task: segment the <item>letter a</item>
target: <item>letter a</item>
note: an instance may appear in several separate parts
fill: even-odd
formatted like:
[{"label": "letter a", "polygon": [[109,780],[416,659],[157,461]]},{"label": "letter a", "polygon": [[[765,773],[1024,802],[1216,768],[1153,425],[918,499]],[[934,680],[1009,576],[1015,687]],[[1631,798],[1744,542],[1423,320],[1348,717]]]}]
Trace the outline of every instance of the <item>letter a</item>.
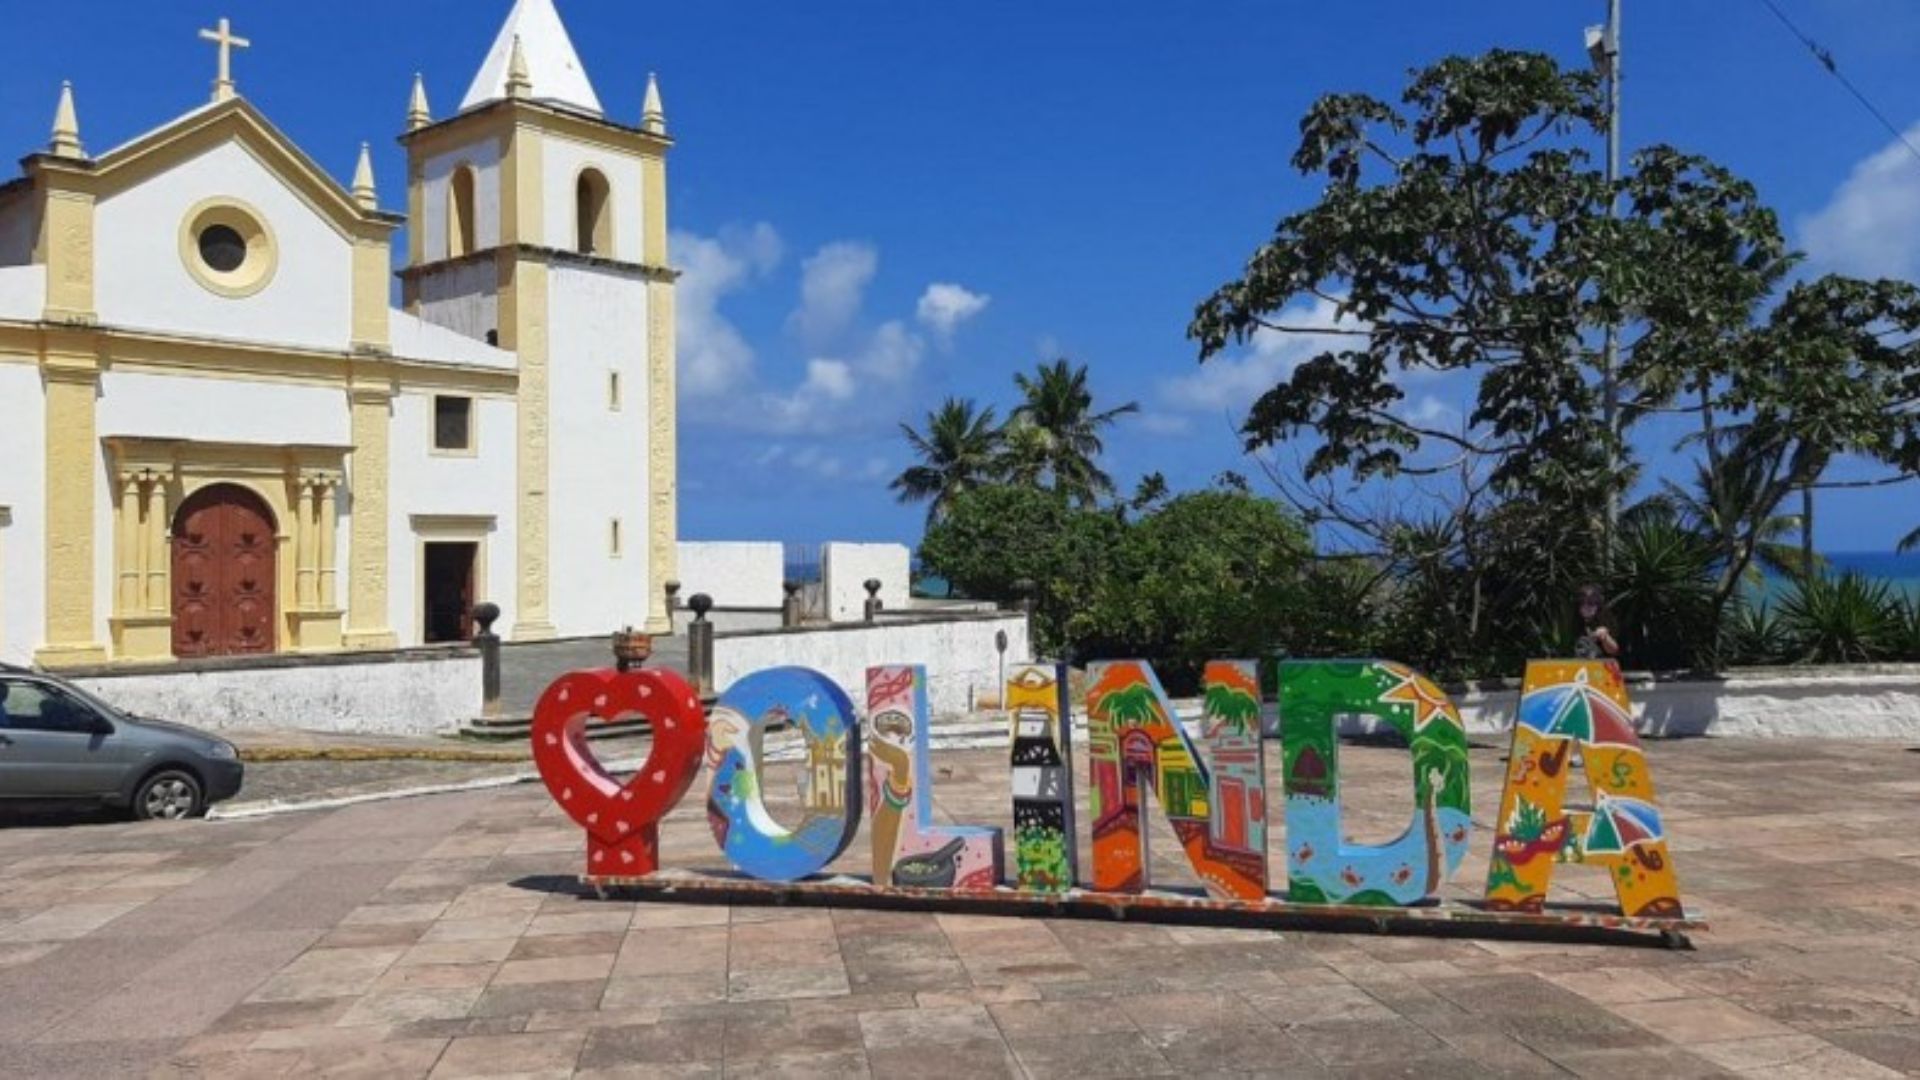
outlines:
[{"label": "letter a", "polygon": [[[1528,663],[1513,737],[1486,890],[1486,903],[1493,909],[1538,912],[1543,908],[1556,861],[1594,863],[1606,867],[1625,915],[1676,919],[1684,913],[1648,766],[1632,723],[1630,702],[1617,663],[1610,661],[1537,660]],[[1592,810],[1562,811],[1576,748],[1596,798]]]},{"label": "letter a", "polygon": [[866,745],[871,823],[873,880],[876,885],[931,889],[992,890],[1002,877],[1004,853],[1001,829],[991,827],[937,826],[933,823],[932,771],[928,736],[930,713],[923,665],[870,667],[867,673],[869,739]]}]

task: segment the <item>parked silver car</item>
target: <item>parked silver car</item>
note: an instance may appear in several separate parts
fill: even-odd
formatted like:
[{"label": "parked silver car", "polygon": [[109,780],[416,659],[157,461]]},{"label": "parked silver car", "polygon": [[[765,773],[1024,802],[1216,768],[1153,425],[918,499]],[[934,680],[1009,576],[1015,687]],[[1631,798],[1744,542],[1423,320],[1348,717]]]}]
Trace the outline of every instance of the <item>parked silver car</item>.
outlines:
[{"label": "parked silver car", "polygon": [[181,725],[130,716],[64,680],[46,674],[0,665],[0,800],[30,802],[79,800],[126,809],[140,819],[175,819],[199,816],[213,803],[232,797],[240,789],[244,770],[233,744]]}]

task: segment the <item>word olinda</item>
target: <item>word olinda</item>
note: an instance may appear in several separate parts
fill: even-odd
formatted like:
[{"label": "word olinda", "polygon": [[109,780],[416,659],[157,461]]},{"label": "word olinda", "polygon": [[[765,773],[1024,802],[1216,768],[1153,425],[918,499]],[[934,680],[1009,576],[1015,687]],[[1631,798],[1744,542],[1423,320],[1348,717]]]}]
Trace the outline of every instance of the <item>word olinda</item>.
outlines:
[{"label": "word olinda", "polygon": [[[1008,683],[1012,864],[1001,828],[934,823],[926,671],[917,665],[874,667],[867,672],[865,730],[846,690],[817,671],[790,667],[758,671],[726,689],[707,716],[688,683],[671,671],[581,671],[562,676],[542,696],[533,723],[534,758],[554,799],[586,832],[588,880],[632,879],[658,871],[658,823],[689,790],[703,762],[713,771],[706,812],[717,844],[734,867],[753,878],[788,883],[822,871],[849,847],[867,813],[876,889],[1140,893],[1149,886],[1145,805],[1158,804],[1198,878],[1217,900],[1265,902],[1276,877],[1268,855],[1269,786],[1261,744],[1261,691],[1253,661],[1217,661],[1207,665],[1198,739],[1187,732],[1149,664],[1128,660],[1089,667],[1085,812],[1091,817],[1091,881],[1077,882],[1076,772],[1066,669],[1048,665],[1017,666]],[[1445,692],[1417,671],[1385,661],[1299,661],[1279,667],[1287,902],[1408,907],[1434,898],[1473,844],[1468,746],[1458,711]],[[1620,672],[1613,662],[1551,661],[1527,665],[1482,905],[1494,911],[1541,912],[1556,862],[1593,862],[1607,869],[1625,916],[1683,918],[1671,854]],[[1337,719],[1353,715],[1374,717],[1404,736],[1412,759],[1412,810],[1406,832],[1383,846],[1343,842]],[[790,830],[775,819],[763,800],[761,738],[775,725],[789,725],[803,740],[802,820]],[[624,785],[606,772],[587,745],[587,723],[634,716],[649,720],[655,736],[645,765]],[[1577,762],[1594,792],[1590,808],[1569,808],[1564,799]]]}]

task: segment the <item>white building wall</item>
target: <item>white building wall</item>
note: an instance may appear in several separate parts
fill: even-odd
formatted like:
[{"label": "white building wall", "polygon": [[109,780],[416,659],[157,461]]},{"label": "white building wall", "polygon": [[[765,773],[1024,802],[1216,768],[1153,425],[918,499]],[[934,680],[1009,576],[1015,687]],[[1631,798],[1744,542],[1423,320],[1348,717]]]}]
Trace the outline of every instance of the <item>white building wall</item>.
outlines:
[{"label": "white building wall", "polygon": [[635,263],[642,262],[641,168],[638,159],[550,134],[542,142],[545,214],[543,241],[546,246],[568,250],[577,250],[577,186],[580,173],[589,166],[600,171],[610,183],[609,208],[614,216],[614,259]]},{"label": "white building wall", "polygon": [[[351,344],[351,243],[241,145],[230,141],[97,204],[95,239],[96,308],[103,323],[230,339],[273,342],[339,350]],[[279,263],[270,283],[257,294],[237,300],[220,296],[203,287],[182,262],[181,228],[191,209],[212,194],[248,202],[261,216],[275,237]]]},{"label": "white building wall", "polygon": [[515,402],[506,398],[475,398],[473,455],[434,453],[431,441],[432,393],[410,391],[394,398],[390,443],[389,596],[391,625],[401,646],[421,644],[423,631],[420,620],[424,584],[419,578],[420,536],[414,515],[491,516],[494,524],[483,540],[485,565],[475,600],[496,602],[505,613],[499,631],[509,628],[515,617],[516,594],[517,432]]},{"label": "white building wall", "polygon": [[482,260],[434,272],[419,283],[419,316],[428,323],[484,343],[488,332],[498,330],[497,266],[490,260]]},{"label": "white building wall", "polygon": [[0,661],[26,665],[45,636],[45,534],[44,395],[38,366],[0,357]]},{"label": "white building wall", "polygon": [[299,444],[348,446],[352,440],[347,398],[341,389],[271,382],[109,370],[102,373],[96,424],[100,436],[127,436],[273,445]]},{"label": "white building wall", "polygon": [[46,299],[46,272],[44,266],[32,265],[0,266],[0,318],[27,321],[38,321],[44,315]]},{"label": "white building wall", "polygon": [[[599,634],[646,620],[654,583],[649,582],[647,450],[648,443],[647,308],[644,282],[630,276],[598,268],[554,265],[549,277],[550,492],[551,618],[562,635]],[[608,373],[621,372],[621,409],[609,408]],[[622,553],[616,558],[610,551],[611,520],[621,521]]]},{"label": "white building wall", "polygon": [[717,634],[714,643],[714,687],[722,692],[736,680],[761,669],[784,666],[806,666],[835,679],[857,704],[864,705],[865,671],[872,665],[921,664],[927,667],[930,708],[937,716],[968,711],[981,699],[999,700],[1002,674],[995,635],[1003,630],[1008,636],[1007,661],[1022,662],[1030,655],[1027,620],[1024,615],[1010,614],[816,629]]},{"label": "white building wall", "polygon": [[778,608],[784,601],[783,583],[785,568],[784,546],[777,542],[680,542],[678,548],[679,601],[683,606],[697,593],[706,593],[717,607],[743,607]]},{"label": "white building wall", "polygon": [[887,612],[907,611],[910,592],[910,553],[903,544],[828,543],[823,545],[821,558],[823,586],[827,597],[829,619],[837,623],[863,619],[867,594],[864,587],[865,580],[878,578],[882,585],[879,596]]},{"label": "white building wall", "polygon": [[478,143],[428,159],[422,169],[423,202],[421,218],[410,225],[421,230],[424,256],[427,261],[443,260],[449,256],[448,199],[450,176],[462,163],[472,166],[475,173],[475,250],[485,250],[499,245],[500,229],[500,146],[496,140],[484,140]]}]

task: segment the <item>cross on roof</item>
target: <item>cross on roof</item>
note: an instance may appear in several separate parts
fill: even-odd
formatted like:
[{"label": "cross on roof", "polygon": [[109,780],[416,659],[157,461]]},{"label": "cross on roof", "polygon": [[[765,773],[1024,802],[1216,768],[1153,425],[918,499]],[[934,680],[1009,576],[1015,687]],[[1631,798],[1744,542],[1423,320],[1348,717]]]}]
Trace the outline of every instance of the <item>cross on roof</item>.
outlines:
[{"label": "cross on roof", "polygon": [[218,47],[218,74],[214,85],[213,100],[217,102],[227,100],[235,96],[235,87],[231,74],[231,53],[234,48],[249,48],[252,42],[232,34],[228,17],[218,19],[217,30],[201,29],[198,33],[200,39],[215,43]]}]

